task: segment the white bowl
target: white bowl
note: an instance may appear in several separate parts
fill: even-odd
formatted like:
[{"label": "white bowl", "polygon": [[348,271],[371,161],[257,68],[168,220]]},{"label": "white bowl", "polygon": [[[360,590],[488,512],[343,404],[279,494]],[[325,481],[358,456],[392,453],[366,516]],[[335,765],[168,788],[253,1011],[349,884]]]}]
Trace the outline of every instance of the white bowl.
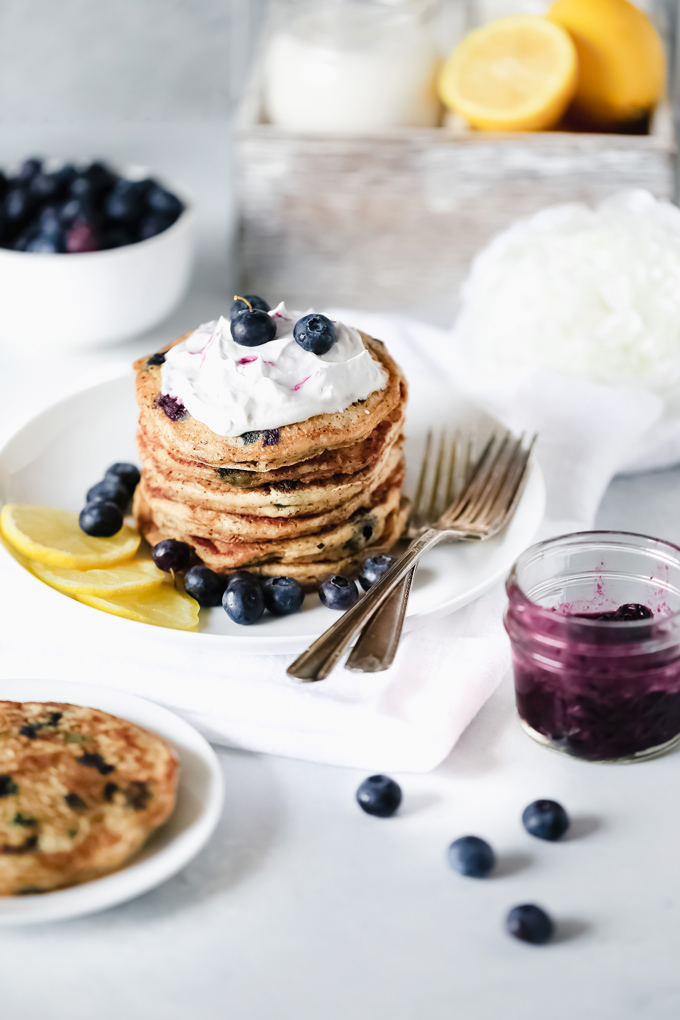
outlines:
[{"label": "white bowl", "polygon": [[[194,216],[183,195],[179,194],[185,208],[173,226],[152,238],[111,250],[72,254],[31,253],[0,249],[0,344],[11,352],[29,342],[31,350],[96,346],[142,333],[163,320],[176,306],[185,294],[190,278],[194,257],[193,226]],[[153,176],[135,167],[118,171],[129,177]]]}]

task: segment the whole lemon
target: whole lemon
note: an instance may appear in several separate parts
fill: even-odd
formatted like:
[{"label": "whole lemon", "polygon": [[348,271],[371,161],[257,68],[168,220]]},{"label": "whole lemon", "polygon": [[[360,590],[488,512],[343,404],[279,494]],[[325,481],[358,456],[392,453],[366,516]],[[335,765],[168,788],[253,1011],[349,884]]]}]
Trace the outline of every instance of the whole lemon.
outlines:
[{"label": "whole lemon", "polygon": [[666,64],[663,43],[647,15],[628,0],[557,0],[547,16],[568,30],[575,42],[579,59],[579,82],[572,109],[577,116],[591,126],[604,128],[634,120],[652,110],[663,94],[666,80]]}]

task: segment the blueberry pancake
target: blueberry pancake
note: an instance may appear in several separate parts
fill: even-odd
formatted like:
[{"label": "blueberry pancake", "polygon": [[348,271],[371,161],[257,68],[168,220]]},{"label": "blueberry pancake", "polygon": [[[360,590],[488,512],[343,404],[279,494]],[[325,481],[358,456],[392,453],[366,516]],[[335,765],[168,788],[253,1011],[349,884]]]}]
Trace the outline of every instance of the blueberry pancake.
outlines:
[{"label": "blueberry pancake", "polygon": [[[143,474],[135,494],[134,511],[141,533],[153,544],[169,537],[188,543],[205,564],[222,573],[245,567],[264,574],[286,573],[310,588],[320,577],[353,566],[363,548],[395,544],[404,525],[405,512],[401,494],[404,476],[403,429],[407,391],[403,376],[381,342],[327,317],[289,313],[283,305],[258,313],[264,336],[241,341],[225,319],[209,323],[161,351],[136,363],[139,424],[137,443]],[[312,318],[333,334],[325,345],[305,344],[297,334],[298,326]]]},{"label": "blueberry pancake", "polygon": [[85,882],[116,870],[141,848],[151,833],[166,821],[174,809],[179,765],[171,748],[159,737],[134,724],[96,709],[60,703],[23,703],[0,701],[0,895],[21,895],[44,892]]}]

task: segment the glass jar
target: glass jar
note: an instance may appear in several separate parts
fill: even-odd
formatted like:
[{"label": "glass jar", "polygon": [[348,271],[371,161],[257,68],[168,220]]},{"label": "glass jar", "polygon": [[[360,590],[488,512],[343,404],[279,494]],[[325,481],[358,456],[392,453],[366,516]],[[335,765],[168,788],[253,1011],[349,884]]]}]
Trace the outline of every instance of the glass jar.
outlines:
[{"label": "glass jar", "polygon": [[[532,546],[516,561],[506,584],[509,601],[504,622],[511,641],[517,709],[526,732],[541,744],[588,761],[628,762],[657,756],[680,741],[680,549],[671,543],[640,535],[602,531],[566,535]],[[649,618],[620,620],[611,617],[620,606],[647,606]]]},{"label": "glass jar", "polygon": [[325,132],[368,133],[403,127],[433,127],[439,123],[441,109],[435,86],[440,56],[434,40],[431,23],[437,6],[434,0],[280,0],[276,6],[274,23],[263,63],[264,111],[269,121],[282,129],[313,133]]}]

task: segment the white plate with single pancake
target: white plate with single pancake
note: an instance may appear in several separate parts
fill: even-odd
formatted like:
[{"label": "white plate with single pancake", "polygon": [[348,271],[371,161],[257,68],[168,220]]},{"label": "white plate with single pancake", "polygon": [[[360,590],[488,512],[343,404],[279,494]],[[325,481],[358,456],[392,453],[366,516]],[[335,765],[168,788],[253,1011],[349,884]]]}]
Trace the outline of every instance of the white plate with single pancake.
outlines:
[{"label": "white plate with single pancake", "polygon": [[96,912],[122,903],[151,890],[176,874],[196,856],[212,835],[221,815],[224,798],[224,782],[219,760],[207,741],[187,722],[157,704],[117,690],[66,681],[0,679],[0,699],[15,701],[53,701],[97,708],[140,725],[164,738],[176,751],[180,764],[176,806],[168,821],[153,833],[140,852],[115,873],[77,886],[38,895],[0,897],[0,927],[32,924],[62,920]]},{"label": "white plate with single pancake", "polygon": [[[45,410],[14,435],[0,453],[0,502],[40,503],[80,511],[88,488],[101,478],[109,465],[117,461],[137,461],[135,447],[137,410],[131,373],[79,392]],[[404,626],[407,631],[466,605],[507,575],[514,560],[533,541],[545,510],[545,488],[540,470],[534,461],[521,501],[511,522],[501,535],[483,544],[442,544],[424,557],[416,575]],[[316,595],[309,595],[300,613],[283,618],[266,613],[254,626],[240,626],[232,622],[221,608],[202,611],[198,632],[162,630],[163,642],[193,643],[197,651],[211,644],[241,652],[276,653],[301,651],[337,619],[337,612],[323,606]],[[407,494],[414,492],[429,428],[457,427],[478,422],[487,429],[490,420],[442,381],[441,385],[411,386],[406,422]],[[80,603],[49,587],[27,571],[0,545],[0,563],[12,576],[18,598],[30,600],[36,613],[63,616],[63,604],[68,604],[68,617],[75,630],[86,630],[93,641],[99,633],[102,641],[125,641],[126,634],[137,641],[144,631],[160,631],[155,627],[116,617]]]}]

